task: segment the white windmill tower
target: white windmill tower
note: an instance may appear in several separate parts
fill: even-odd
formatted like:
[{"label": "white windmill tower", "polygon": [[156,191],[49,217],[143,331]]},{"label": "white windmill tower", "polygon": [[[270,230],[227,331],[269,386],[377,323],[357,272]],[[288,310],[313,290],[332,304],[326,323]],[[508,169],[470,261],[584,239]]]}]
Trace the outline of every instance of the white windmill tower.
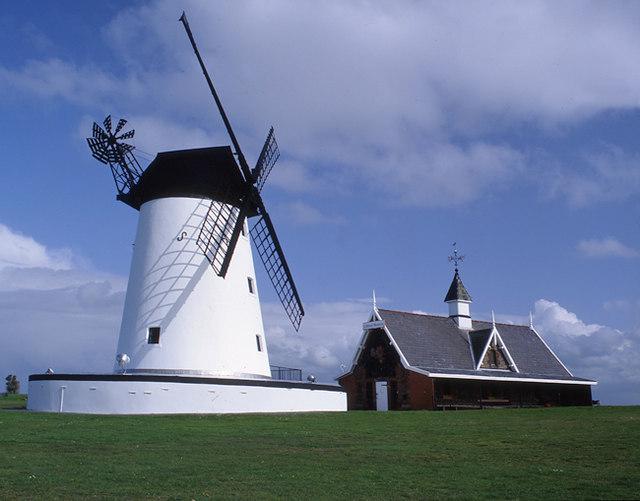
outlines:
[{"label": "white windmill tower", "polygon": [[[100,404],[95,412],[249,412],[288,410],[346,410],[346,397],[338,387],[271,380],[270,364],[265,339],[250,242],[251,238],[290,320],[297,331],[304,314],[304,309],[273,225],[261,197],[261,191],[280,153],[271,127],[255,167],[250,169],[200,55],[184,13],[181,20],[193,47],[233,146],[162,152],[143,170],[133,154],[133,146],[122,142],[133,137],[134,131],[119,134],[127,122],[121,119],[113,131],[110,115],[103,121],[104,129],[94,122],[92,137],[87,140],[95,158],[110,166],[118,192],[117,199],[138,210],[139,217],[114,370],[118,377],[100,379],[107,386],[94,386],[94,391],[101,389],[109,404]],[[152,397],[130,405],[121,403],[122,386],[107,383],[125,382],[145,384],[142,394]],[[178,384],[183,404],[177,405],[166,396],[171,384]],[[66,381],[63,375],[31,376],[34,381]],[[75,412],[94,412],[86,399],[74,407]],[[69,385],[61,387],[60,403],[65,398],[69,409]],[[251,231],[247,231],[247,219],[252,220]],[[203,385],[209,388],[207,396],[202,393]],[[31,408],[40,410],[30,397]],[[242,397],[254,393],[253,399]],[[54,398],[48,395],[48,406]],[[166,385],[158,391],[157,384]]]}]

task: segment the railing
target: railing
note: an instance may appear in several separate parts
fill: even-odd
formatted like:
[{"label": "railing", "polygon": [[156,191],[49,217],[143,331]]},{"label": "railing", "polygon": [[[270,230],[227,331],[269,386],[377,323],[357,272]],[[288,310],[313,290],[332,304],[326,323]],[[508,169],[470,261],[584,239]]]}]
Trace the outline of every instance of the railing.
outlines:
[{"label": "railing", "polygon": [[271,375],[273,379],[281,380],[294,381],[302,381],[302,371],[301,369],[285,367],[281,366],[271,365],[270,367],[271,371]]}]

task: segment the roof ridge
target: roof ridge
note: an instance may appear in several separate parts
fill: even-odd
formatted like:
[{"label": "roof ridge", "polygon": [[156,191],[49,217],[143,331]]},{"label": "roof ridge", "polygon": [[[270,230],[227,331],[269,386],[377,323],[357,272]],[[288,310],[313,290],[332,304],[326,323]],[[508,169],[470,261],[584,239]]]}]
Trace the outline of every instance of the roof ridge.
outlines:
[{"label": "roof ridge", "polygon": [[394,312],[407,314],[421,316],[439,318],[448,319],[449,317],[450,316],[432,314],[426,313],[411,312],[403,310],[392,309],[388,308],[378,308],[378,310]]},{"label": "roof ridge", "polygon": [[[440,318],[446,319],[451,318],[447,315],[439,315],[427,313],[409,312],[411,311],[402,310],[387,308],[378,308],[378,310],[394,312],[407,314],[427,317]],[[514,326],[530,328],[530,326],[525,324],[514,324],[502,322],[496,322],[495,325],[501,325],[509,327]],[[473,322],[480,322],[490,324],[492,324],[491,320],[472,319]],[[471,329],[470,332],[471,332],[477,329]]]},{"label": "roof ridge", "polygon": [[[510,327],[512,326],[525,327],[529,329],[530,329],[530,326],[525,324],[517,324],[501,322],[495,322],[495,325],[501,325]],[[474,320],[476,319],[472,320],[476,322],[481,322],[489,324],[492,324],[492,321],[488,320]]]}]

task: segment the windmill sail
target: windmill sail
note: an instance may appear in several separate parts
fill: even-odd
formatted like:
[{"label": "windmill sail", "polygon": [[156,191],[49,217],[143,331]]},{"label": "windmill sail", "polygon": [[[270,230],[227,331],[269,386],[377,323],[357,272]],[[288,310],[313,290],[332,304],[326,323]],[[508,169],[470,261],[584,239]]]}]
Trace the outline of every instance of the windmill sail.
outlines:
[{"label": "windmill sail", "polygon": [[241,169],[246,181],[251,180],[251,172],[246,161],[221,101],[210,77],[207,69],[197,47],[195,40],[189,26],[185,12],[183,12],[179,20],[182,22],[190,41],[208,85],[224,124],[234,147]]},{"label": "windmill sail", "polygon": [[261,192],[266,180],[278,159],[280,155],[278,145],[276,141],[273,127],[271,127],[255,167],[252,173],[255,181],[256,188]]},{"label": "windmill sail", "polygon": [[252,238],[271,281],[286,312],[296,331],[299,329],[304,310],[281,246],[276,235],[275,230],[261,198],[260,193],[269,175],[279,156],[279,151],[273,128],[271,128],[254,169],[249,168],[214,85],[198,49],[184,12],[180,18],[184,27],[234,148],[240,169],[246,186],[240,207],[230,206],[220,207],[212,204],[203,222],[198,243],[217,274],[222,277],[226,275],[245,217],[251,211],[255,216],[257,208],[259,218],[251,231]]},{"label": "windmill sail", "polygon": [[268,214],[264,211],[251,229],[251,233],[254,243],[269,277],[284,308],[286,313],[294,327],[298,332],[304,313],[304,309],[283,252],[276,235],[275,230]]}]

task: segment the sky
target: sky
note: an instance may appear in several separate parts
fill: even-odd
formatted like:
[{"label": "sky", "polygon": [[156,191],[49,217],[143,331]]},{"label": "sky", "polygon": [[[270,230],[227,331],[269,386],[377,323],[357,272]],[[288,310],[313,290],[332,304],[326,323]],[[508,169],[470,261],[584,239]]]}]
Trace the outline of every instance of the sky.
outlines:
[{"label": "sky", "polygon": [[165,150],[230,144],[178,17],[184,9],[250,165],[257,157],[269,127],[273,124],[282,154],[263,192],[307,311],[300,334],[290,329],[265,274],[256,263],[271,363],[299,368],[329,382],[350,364],[376,289],[379,307],[446,315],[444,297],[454,272],[447,258],[454,240],[465,257],[460,274],[473,299],[471,316],[525,324],[532,312],[536,328],[575,375],[599,380],[593,396],[609,404],[640,404],[640,144],[640,4],[633,2],[530,2],[206,1],[156,1],[142,2],[11,2],[0,11],[0,149],[0,373],[18,373],[26,390],[26,375],[45,370],[95,372],[111,371],[138,213],[117,200],[108,168],[92,159],[84,140],[94,120],[125,117],[136,131],[134,142],[142,162]]}]

